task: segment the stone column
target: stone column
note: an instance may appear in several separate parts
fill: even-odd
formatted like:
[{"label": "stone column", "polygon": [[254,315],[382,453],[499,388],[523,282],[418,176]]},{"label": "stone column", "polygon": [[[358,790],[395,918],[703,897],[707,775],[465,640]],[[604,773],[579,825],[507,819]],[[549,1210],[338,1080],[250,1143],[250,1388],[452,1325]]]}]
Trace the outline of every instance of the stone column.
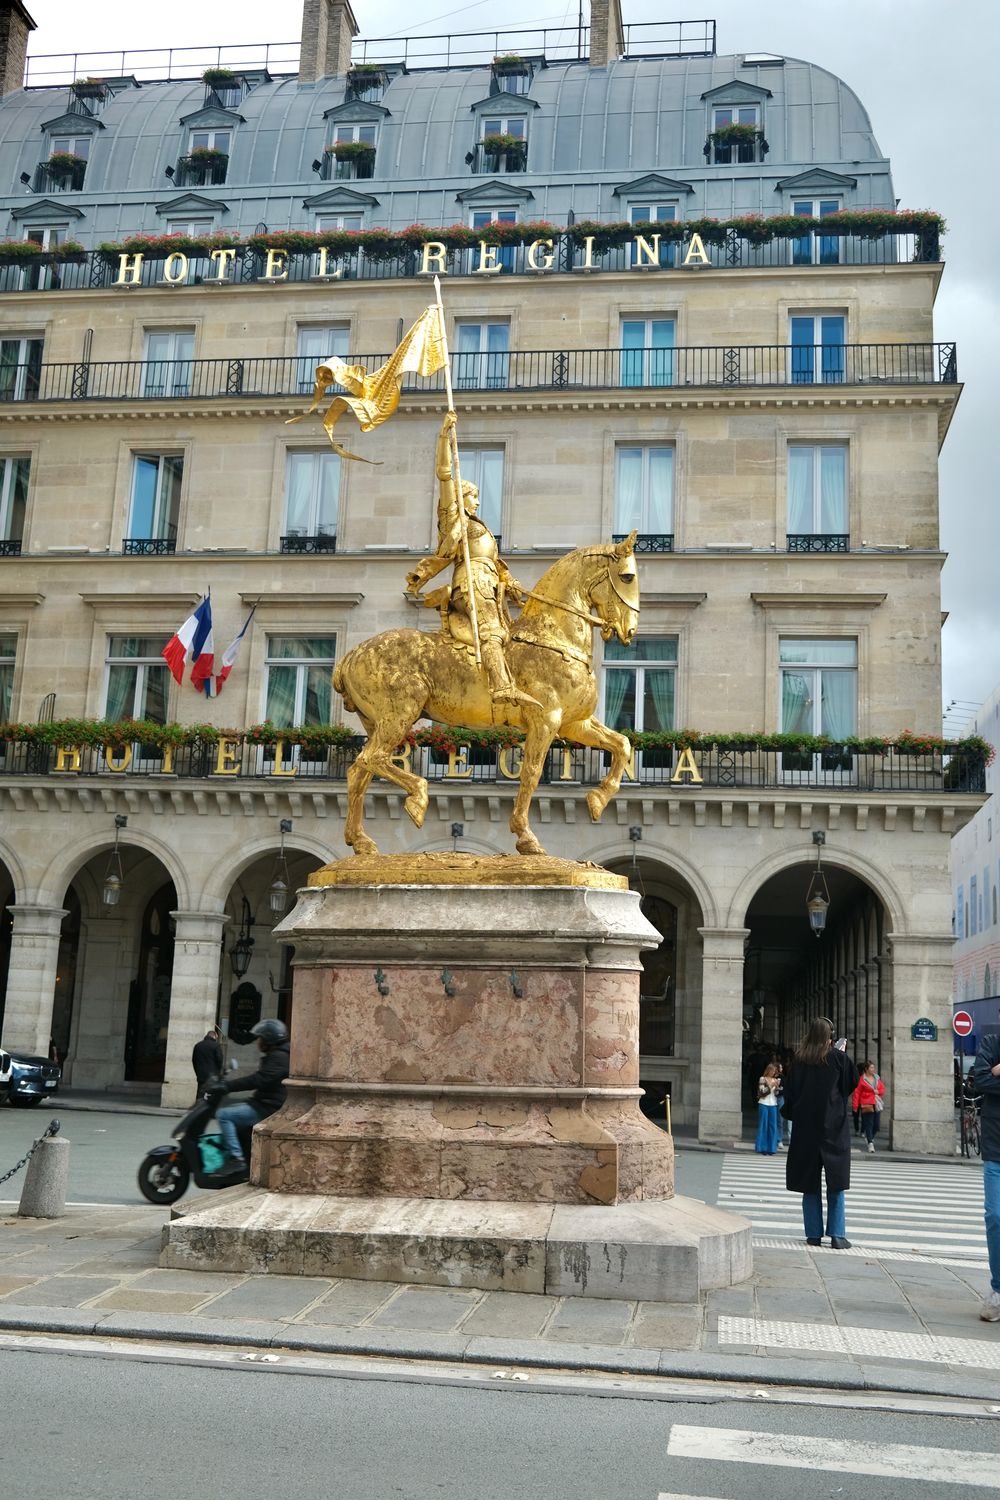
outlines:
[{"label": "stone column", "polygon": [[744,946],[750,929],[698,928],[703,940],[701,1055],[698,1139],[736,1141],[742,1134],[742,1013]]},{"label": "stone column", "polygon": [[174,953],[165,1073],[160,1103],[165,1106],[187,1107],[193,1102],[195,1095],[195,1078],[191,1063],[192,1046],[215,1024],[218,996],[222,930],[229,918],[224,913],[177,911],[171,914],[175,922]]},{"label": "stone column", "polygon": [[11,909],[13,924],[3,1029],[3,1044],[8,1051],[48,1057],[61,924],[67,913],[63,908],[36,905],[15,904]]},{"label": "stone column", "polygon": [[[892,1094],[887,1103],[891,1116],[893,1149],[953,1155],[955,1142],[952,1057],[951,1002],[953,936],[932,934],[901,937],[890,935],[892,1068]],[[911,1040],[912,1023],[923,1016],[929,1018],[938,1028],[937,1042]]]}]

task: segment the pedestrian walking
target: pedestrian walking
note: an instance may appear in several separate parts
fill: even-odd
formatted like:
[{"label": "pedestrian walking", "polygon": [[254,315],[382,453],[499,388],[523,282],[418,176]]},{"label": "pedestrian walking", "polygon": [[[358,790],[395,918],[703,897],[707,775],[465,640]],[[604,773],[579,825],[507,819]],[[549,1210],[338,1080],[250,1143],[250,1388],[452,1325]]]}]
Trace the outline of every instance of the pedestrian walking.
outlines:
[{"label": "pedestrian walking", "polygon": [[210,1079],[217,1077],[222,1074],[224,1063],[223,1054],[220,1042],[221,1030],[216,1026],[208,1031],[203,1039],[196,1043],[192,1052],[192,1065],[196,1076],[197,1086],[196,1103]]},{"label": "pedestrian walking", "polygon": [[867,1150],[871,1155],[875,1152],[874,1138],[879,1130],[885,1090],[885,1086],[877,1071],[875,1062],[867,1059],[852,1098],[852,1107],[856,1114],[860,1114],[862,1131],[867,1142]]},{"label": "pedestrian walking", "polygon": [[847,1249],[845,1195],[850,1185],[851,1134],[849,1101],[858,1082],[858,1069],[846,1052],[846,1040],[833,1043],[834,1027],[828,1018],[818,1017],[811,1024],[795,1056],[795,1065],[786,1085],[782,1114],[793,1121],[794,1129],[786,1160],[786,1188],[802,1194],[803,1219],[807,1245],[820,1246],[824,1232],[822,1178],[826,1186],[826,1232],[834,1249]]},{"label": "pedestrian walking", "polygon": [[769,1155],[777,1154],[780,1138],[780,1123],[778,1101],[780,1086],[780,1076],[778,1065],[772,1062],[767,1064],[758,1081],[758,1126],[755,1147],[757,1153]]},{"label": "pedestrian walking", "polygon": [[983,1165],[985,1224],[991,1287],[981,1306],[980,1317],[985,1321],[1000,1322],[1000,1035],[985,1035],[975,1060],[972,1076],[975,1090],[981,1097],[981,1150]]}]

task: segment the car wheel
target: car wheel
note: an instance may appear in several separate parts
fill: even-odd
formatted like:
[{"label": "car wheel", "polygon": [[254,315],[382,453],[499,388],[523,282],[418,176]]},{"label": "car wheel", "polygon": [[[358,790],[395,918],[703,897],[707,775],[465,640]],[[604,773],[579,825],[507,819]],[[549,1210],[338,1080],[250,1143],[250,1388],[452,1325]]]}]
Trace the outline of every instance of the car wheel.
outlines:
[{"label": "car wheel", "polygon": [[149,1202],[160,1205],[170,1205],[179,1199],[187,1189],[190,1179],[190,1169],[179,1156],[171,1159],[151,1154],[143,1160],[138,1173],[138,1185],[141,1193]]},{"label": "car wheel", "polygon": [[42,1096],[24,1096],[12,1095],[9,1102],[15,1107],[26,1108],[38,1106],[42,1101]]}]

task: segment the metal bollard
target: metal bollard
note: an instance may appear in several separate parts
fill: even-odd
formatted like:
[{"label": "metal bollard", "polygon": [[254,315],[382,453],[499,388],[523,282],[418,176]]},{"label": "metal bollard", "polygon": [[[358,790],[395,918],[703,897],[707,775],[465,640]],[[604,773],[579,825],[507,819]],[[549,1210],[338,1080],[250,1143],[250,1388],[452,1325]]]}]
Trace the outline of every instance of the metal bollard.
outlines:
[{"label": "metal bollard", "polygon": [[[56,1218],[65,1215],[70,1143],[65,1137],[48,1133],[32,1147],[24,1186],[17,1213],[21,1216],[37,1218]],[[52,1122],[57,1130],[59,1122]]]}]

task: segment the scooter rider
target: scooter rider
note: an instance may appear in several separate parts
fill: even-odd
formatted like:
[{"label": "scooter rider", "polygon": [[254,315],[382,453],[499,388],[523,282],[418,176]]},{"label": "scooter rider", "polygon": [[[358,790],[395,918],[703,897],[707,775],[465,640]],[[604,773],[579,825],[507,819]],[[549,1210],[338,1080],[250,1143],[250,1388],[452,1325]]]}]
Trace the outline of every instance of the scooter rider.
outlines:
[{"label": "scooter rider", "polygon": [[222,1079],[209,1086],[205,1093],[212,1100],[227,1094],[253,1091],[251,1100],[217,1109],[216,1117],[228,1155],[227,1161],[213,1175],[228,1175],[247,1166],[238,1133],[241,1128],[248,1132],[260,1121],[277,1111],[285,1101],[286,1093],[284,1082],[290,1070],[289,1033],[284,1023],[274,1017],[258,1022],[251,1030],[262,1056],[258,1069],[253,1073],[228,1080]]}]

